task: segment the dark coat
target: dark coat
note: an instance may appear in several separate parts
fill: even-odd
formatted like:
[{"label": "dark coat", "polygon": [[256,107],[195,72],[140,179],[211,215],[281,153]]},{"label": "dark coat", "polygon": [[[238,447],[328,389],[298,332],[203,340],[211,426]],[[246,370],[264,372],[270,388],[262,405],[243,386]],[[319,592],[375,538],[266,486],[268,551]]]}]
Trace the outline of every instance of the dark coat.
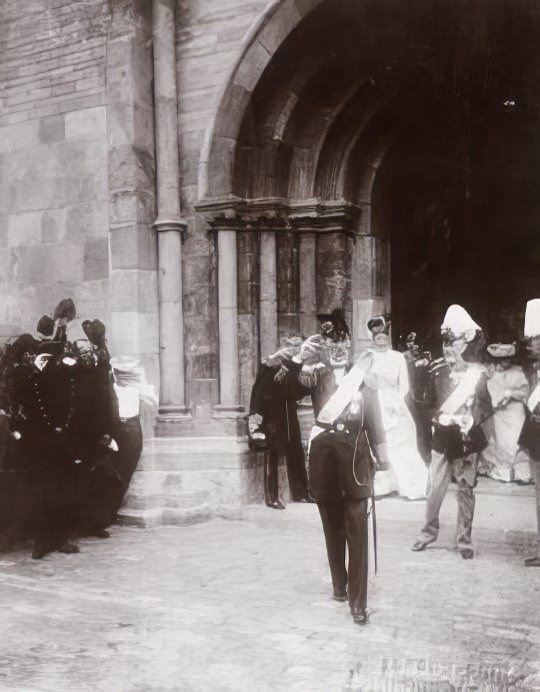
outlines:
[{"label": "dark coat", "polygon": [[[361,389],[362,396],[360,413],[352,417],[345,412],[332,430],[324,430],[311,441],[309,455],[309,478],[311,494],[317,502],[335,502],[344,499],[362,499],[372,496],[375,467],[374,452],[386,442],[378,393],[364,384]],[[344,429],[340,431],[341,424]]]},{"label": "dark coat", "polygon": [[[375,465],[373,453],[386,442],[379,399],[376,391],[362,384],[361,410],[353,415],[348,407],[331,430],[324,430],[311,440],[309,452],[309,481],[311,494],[317,502],[332,502],[347,499],[363,499],[371,496]],[[319,373],[311,388],[306,386],[307,380],[302,378],[302,364],[287,362],[288,378],[290,389],[312,394],[315,418],[337,388],[331,367]]]},{"label": "dark coat", "polygon": [[[534,461],[540,461],[540,403],[532,412],[525,406],[526,416],[524,423],[518,442],[519,446],[527,450]],[[531,385],[531,392],[535,388],[538,382],[538,378],[536,370],[531,373],[529,380]]]},{"label": "dark coat", "polygon": [[282,446],[301,444],[301,436],[297,410],[297,402],[309,394],[309,390],[305,388],[294,378],[285,377],[280,383],[275,378],[281,366],[270,366],[263,364],[260,368],[253,386],[250,401],[250,414],[259,414],[262,418],[261,431],[265,433],[268,446],[278,444]]},{"label": "dark coat", "polygon": [[469,454],[481,452],[487,446],[487,441],[481,427],[481,422],[489,413],[490,404],[486,397],[487,389],[484,375],[481,376],[476,388],[470,413],[473,420],[473,424],[467,436],[463,436],[458,424],[442,425],[437,419],[437,414],[444,403],[456,388],[457,384],[451,379],[450,370],[444,359],[435,360],[430,369],[430,390],[429,399],[434,417],[433,424],[432,447],[434,451],[445,455],[450,460],[461,458]]}]

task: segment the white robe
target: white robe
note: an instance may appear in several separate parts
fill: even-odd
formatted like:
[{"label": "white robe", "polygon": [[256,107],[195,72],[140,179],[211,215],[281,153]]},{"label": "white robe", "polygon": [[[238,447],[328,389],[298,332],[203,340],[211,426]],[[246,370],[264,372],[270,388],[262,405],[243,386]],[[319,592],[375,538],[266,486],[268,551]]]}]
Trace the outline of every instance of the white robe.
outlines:
[{"label": "white robe", "polygon": [[401,495],[410,499],[420,499],[426,497],[428,471],[417,449],[415,424],[405,402],[405,396],[409,389],[408,373],[406,360],[402,354],[394,350],[378,351],[369,349],[373,352],[373,362],[370,373],[376,376],[391,469],[387,471],[376,473],[374,484],[375,495],[380,496],[396,491]]},{"label": "white robe", "polygon": [[529,394],[529,388],[527,380],[521,367],[513,366],[505,370],[494,372],[487,382],[487,387],[494,409],[498,406],[502,400],[509,397],[514,399],[488,419],[483,426],[489,445],[483,450],[480,460],[488,475],[494,479],[507,482],[518,480],[526,482],[531,479],[531,472],[527,460],[517,459],[518,441],[525,419],[525,407]]}]

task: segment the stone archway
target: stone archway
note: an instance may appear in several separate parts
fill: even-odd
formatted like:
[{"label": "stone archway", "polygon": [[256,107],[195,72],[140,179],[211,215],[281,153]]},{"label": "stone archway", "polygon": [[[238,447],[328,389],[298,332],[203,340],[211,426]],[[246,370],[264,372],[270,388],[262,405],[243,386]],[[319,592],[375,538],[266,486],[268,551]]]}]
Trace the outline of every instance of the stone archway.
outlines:
[{"label": "stone archway", "polygon": [[[515,11],[503,0],[494,8],[484,7],[464,17],[451,1],[422,0],[412,6],[390,0],[359,2],[336,0],[329,2],[286,2],[271,8],[247,42],[227,84],[208,134],[201,165],[199,210],[217,234],[219,277],[220,355],[220,414],[227,415],[245,403],[257,362],[275,348],[281,336],[293,332],[306,334],[317,328],[316,314],[343,307],[352,325],[353,346],[357,350],[368,337],[365,324],[370,315],[390,308],[390,246],[397,222],[391,215],[399,177],[407,183],[406,162],[412,160],[410,151],[396,167],[395,154],[414,130],[454,128],[450,148],[444,146],[444,133],[434,137],[435,149],[425,151],[434,159],[444,151],[449,169],[458,171],[456,189],[465,196],[462,135],[468,133],[460,114],[475,111],[487,119],[506,86],[497,82],[483,83],[497,66],[486,63],[494,59],[490,46],[512,30],[508,18]],[[447,179],[442,176],[435,193],[443,195]],[[527,0],[522,0],[519,12],[528,10]],[[398,230],[406,235],[410,219]],[[420,194],[411,187],[407,194]]]},{"label": "stone archway", "polygon": [[[248,395],[258,361],[277,347],[280,337],[293,333],[308,335],[317,329],[317,314],[343,308],[352,327],[353,350],[357,350],[368,337],[365,324],[372,314],[389,308],[388,242],[371,234],[371,194],[376,174],[394,137],[409,117],[407,109],[396,109],[391,93],[366,73],[344,68],[361,62],[349,45],[340,46],[340,31],[336,31],[331,40],[317,43],[317,10],[330,4],[313,1],[302,3],[287,2],[268,12],[250,38],[233,70],[208,133],[202,157],[199,189],[204,198],[196,205],[217,235],[220,351],[220,405],[215,413],[226,416],[238,414]],[[332,12],[341,7],[337,20],[342,23],[349,4],[345,1],[332,4]],[[295,55],[298,34],[305,43],[302,53]]]}]

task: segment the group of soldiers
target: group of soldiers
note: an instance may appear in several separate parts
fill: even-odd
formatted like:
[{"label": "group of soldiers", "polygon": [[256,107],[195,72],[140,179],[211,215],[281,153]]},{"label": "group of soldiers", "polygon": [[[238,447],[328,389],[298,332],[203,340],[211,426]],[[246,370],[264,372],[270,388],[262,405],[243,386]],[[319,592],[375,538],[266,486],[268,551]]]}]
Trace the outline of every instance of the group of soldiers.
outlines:
[{"label": "group of soldiers", "polygon": [[[373,374],[373,351],[363,351],[351,367],[332,361],[329,340],[343,341],[343,333],[326,325],[326,330],[305,340],[292,337],[260,367],[253,389],[248,424],[252,446],[263,451],[266,505],[276,509],[285,508],[278,495],[278,461],[281,454],[286,458],[292,500],[317,502],[323,526],[335,600],[348,601],[354,622],[364,624],[368,621],[367,606],[368,550],[368,515],[375,512],[374,477],[394,463],[389,457],[377,379]],[[473,558],[472,529],[479,456],[487,445],[484,423],[513,398],[513,391],[508,391],[496,406],[489,395],[487,359],[494,363],[512,360],[516,354],[516,344],[487,344],[484,332],[461,306],[451,305],[441,326],[442,357],[435,359],[417,347],[415,335],[410,335],[407,359],[412,382],[407,400],[417,427],[418,448],[428,468],[425,523],[411,549],[421,551],[438,538],[440,508],[451,481],[456,482],[458,511],[455,545],[463,559]],[[540,532],[540,496],[538,480],[540,465],[540,300],[528,303],[525,334],[528,339],[531,391],[518,445],[527,452],[536,480],[536,499]],[[306,474],[297,413],[297,401],[310,394],[315,420],[308,443],[308,470]],[[526,566],[540,566],[540,537],[537,552],[525,561]],[[373,319],[386,330],[390,321],[385,315]]]},{"label": "group of soldiers", "polygon": [[45,315],[38,322],[35,336],[26,332],[6,346],[0,362],[0,451],[1,459],[0,492],[3,496],[0,515],[0,547],[5,550],[22,541],[33,540],[32,558],[39,559],[54,551],[69,553],[80,552],[76,540],[85,535],[105,538],[121,504],[142,449],[142,434],[137,411],[127,418],[121,416],[106,340],[105,325],[97,319],[80,321],[73,300],[65,299],[58,304],[52,317]]}]

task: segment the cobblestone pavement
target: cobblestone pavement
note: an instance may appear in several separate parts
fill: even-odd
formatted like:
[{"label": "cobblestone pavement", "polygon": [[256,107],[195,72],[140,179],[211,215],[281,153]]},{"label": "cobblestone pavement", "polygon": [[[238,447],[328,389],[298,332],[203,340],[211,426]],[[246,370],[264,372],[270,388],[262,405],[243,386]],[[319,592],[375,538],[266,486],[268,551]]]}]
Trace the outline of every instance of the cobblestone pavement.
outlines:
[{"label": "cobblestone pavement", "polygon": [[316,505],[289,505],[284,513],[255,506],[244,509],[241,520],[217,519],[193,526],[146,529],[115,527],[109,540],[85,539],[80,555],[51,555],[39,563],[31,560],[26,549],[0,556],[0,689],[55,692],[98,691],[315,691],[510,689],[540,690],[540,570],[523,567],[523,556],[532,545],[535,516],[531,494],[492,494],[484,488],[478,497],[475,533],[478,554],[473,561],[463,561],[451,548],[456,498],[449,495],[442,510],[443,529],[438,543],[419,555],[409,551],[423,516],[424,503],[389,498],[377,503],[380,544],[379,574],[373,577],[370,592],[371,623],[365,628],[354,625],[345,605],[332,601],[323,542]]}]

